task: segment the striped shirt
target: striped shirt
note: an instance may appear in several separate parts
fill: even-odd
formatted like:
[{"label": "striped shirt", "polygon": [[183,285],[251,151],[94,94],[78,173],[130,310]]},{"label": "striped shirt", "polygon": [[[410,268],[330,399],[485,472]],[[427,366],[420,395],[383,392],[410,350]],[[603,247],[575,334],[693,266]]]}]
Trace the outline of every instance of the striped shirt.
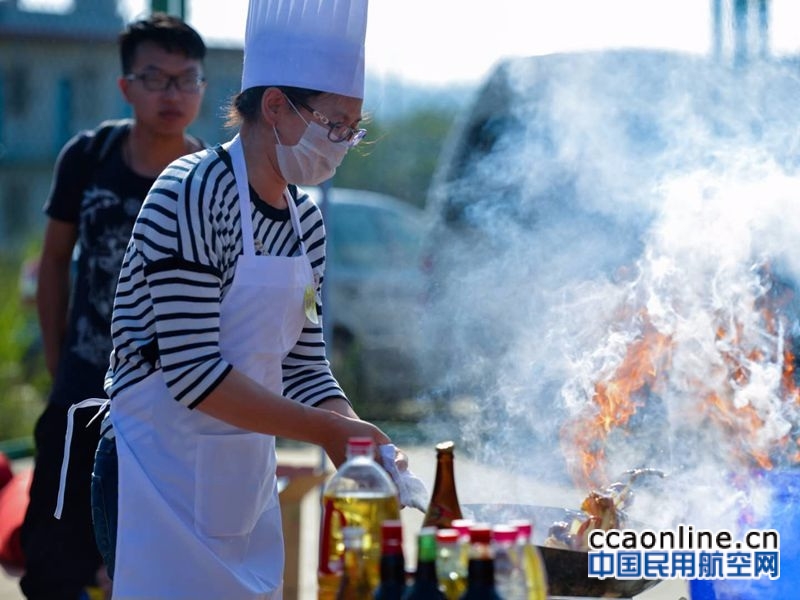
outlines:
[{"label": "striped shirt", "polygon": [[[219,343],[220,305],[231,286],[238,259],[243,253],[238,193],[228,153],[221,146],[177,159],[160,175],[147,196],[138,217],[124,257],[117,288],[111,325],[113,346],[105,387],[110,398],[161,368],[172,398],[190,408],[195,407],[212,391],[233,367],[221,357]],[[317,283],[318,326],[307,320],[297,344],[283,362],[283,395],[312,406],[329,397],[346,397],[330,371],[323,340],[320,295],[325,263],[325,232],[319,207],[303,192],[292,194],[297,206],[303,239]],[[279,210],[261,201],[251,187],[251,215],[257,252],[278,256],[297,256],[302,252],[287,209]]]}]

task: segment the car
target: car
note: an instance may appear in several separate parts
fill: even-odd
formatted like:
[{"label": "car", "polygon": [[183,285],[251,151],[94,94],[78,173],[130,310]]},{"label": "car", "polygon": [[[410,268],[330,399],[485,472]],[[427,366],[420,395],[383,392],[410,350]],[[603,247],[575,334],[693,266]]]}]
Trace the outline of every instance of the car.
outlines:
[{"label": "car", "polygon": [[424,214],[420,208],[390,195],[364,190],[332,187],[325,192],[320,188],[304,188],[323,209],[327,235],[327,265],[323,286],[325,322],[328,329],[330,358],[334,372],[361,416],[392,416],[401,400],[412,398],[419,386],[417,312],[424,282],[419,267]]},{"label": "car", "polygon": [[423,348],[424,377],[446,399],[466,396],[478,399],[487,429],[522,420],[539,432],[548,428],[551,441],[557,436],[551,417],[563,407],[564,383],[575,361],[587,359],[588,341],[597,340],[608,323],[605,317],[619,302],[624,282],[637,276],[635,266],[646,246],[645,236],[665,202],[665,186],[700,173],[724,173],[744,149],[790,171],[796,167],[800,88],[794,65],[768,60],[745,68],[728,65],[708,57],[679,52],[631,48],[572,52],[507,59],[495,66],[453,126],[437,165],[426,204],[428,224],[423,245],[423,263],[427,281],[422,311],[424,337],[437,342]]}]

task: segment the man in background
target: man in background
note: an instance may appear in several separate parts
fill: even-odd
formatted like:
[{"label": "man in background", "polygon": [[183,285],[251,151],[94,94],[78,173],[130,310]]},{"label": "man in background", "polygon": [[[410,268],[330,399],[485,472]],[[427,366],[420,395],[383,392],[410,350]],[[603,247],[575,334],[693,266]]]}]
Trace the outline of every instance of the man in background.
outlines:
[{"label": "man in background", "polygon": [[[75,411],[65,482],[60,482],[70,406],[89,398],[105,398],[103,386],[111,349],[110,320],[119,270],[138,210],[159,173],[173,160],[201,149],[204,145],[185,131],[199,113],[205,87],[203,64],[206,48],[199,34],[180,19],[159,12],[129,24],[118,37],[123,72],[118,81],[119,90],[132,109],[132,119],[102,123],[97,129],[79,133],[64,146],[58,157],[49,198],[44,209],[48,218],[39,268],[36,298],[46,364],[54,383],[46,406],[35,427],[36,456],[28,508],[22,530],[22,545],[26,562],[20,586],[28,600],[78,600],[87,588],[103,583],[104,571],[93,532],[90,496],[93,460],[100,434],[100,418],[87,425],[96,411]],[[53,517],[62,484],[63,502],[60,519]]]}]

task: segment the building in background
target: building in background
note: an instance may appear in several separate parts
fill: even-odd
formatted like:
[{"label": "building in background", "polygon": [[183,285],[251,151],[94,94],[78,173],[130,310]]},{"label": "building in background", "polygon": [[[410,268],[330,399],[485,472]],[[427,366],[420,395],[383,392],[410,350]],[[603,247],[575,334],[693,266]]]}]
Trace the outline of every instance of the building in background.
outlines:
[{"label": "building in background", "polygon": [[[102,119],[129,116],[129,109],[117,89],[116,80],[120,73],[117,36],[124,25],[115,0],[74,0],[73,11],[61,14],[23,11],[14,0],[0,0],[0,251],[17,248],[39,232],[43,224],[42,207],[48,193],[54,164],[58,151],[69,138],[80,130],[93,127]],[[242,48],[217,48],[209,46],[205,63],[208,86],[201,114],[189,130],[210,144],[222,141],[228,137],[223,127],[223,105],[241,86]]]}]

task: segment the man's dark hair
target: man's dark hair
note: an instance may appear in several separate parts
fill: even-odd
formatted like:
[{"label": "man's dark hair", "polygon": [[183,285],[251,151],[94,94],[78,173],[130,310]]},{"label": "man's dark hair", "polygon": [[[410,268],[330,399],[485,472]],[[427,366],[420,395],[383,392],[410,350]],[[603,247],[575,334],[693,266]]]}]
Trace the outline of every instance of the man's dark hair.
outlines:
[{"label": "man's dark hair", "polygon": [[206,47],[200,35],[180,18],[160,12],[154,12],[149,17],[130,22],[120,34],[118,38],[122,70],[124,75],[129,74],[133,64],[136,50],[141,43],[148,41],[153,42],[168,52],[179,52],[191,59],[203,60],[206,53]]}]

